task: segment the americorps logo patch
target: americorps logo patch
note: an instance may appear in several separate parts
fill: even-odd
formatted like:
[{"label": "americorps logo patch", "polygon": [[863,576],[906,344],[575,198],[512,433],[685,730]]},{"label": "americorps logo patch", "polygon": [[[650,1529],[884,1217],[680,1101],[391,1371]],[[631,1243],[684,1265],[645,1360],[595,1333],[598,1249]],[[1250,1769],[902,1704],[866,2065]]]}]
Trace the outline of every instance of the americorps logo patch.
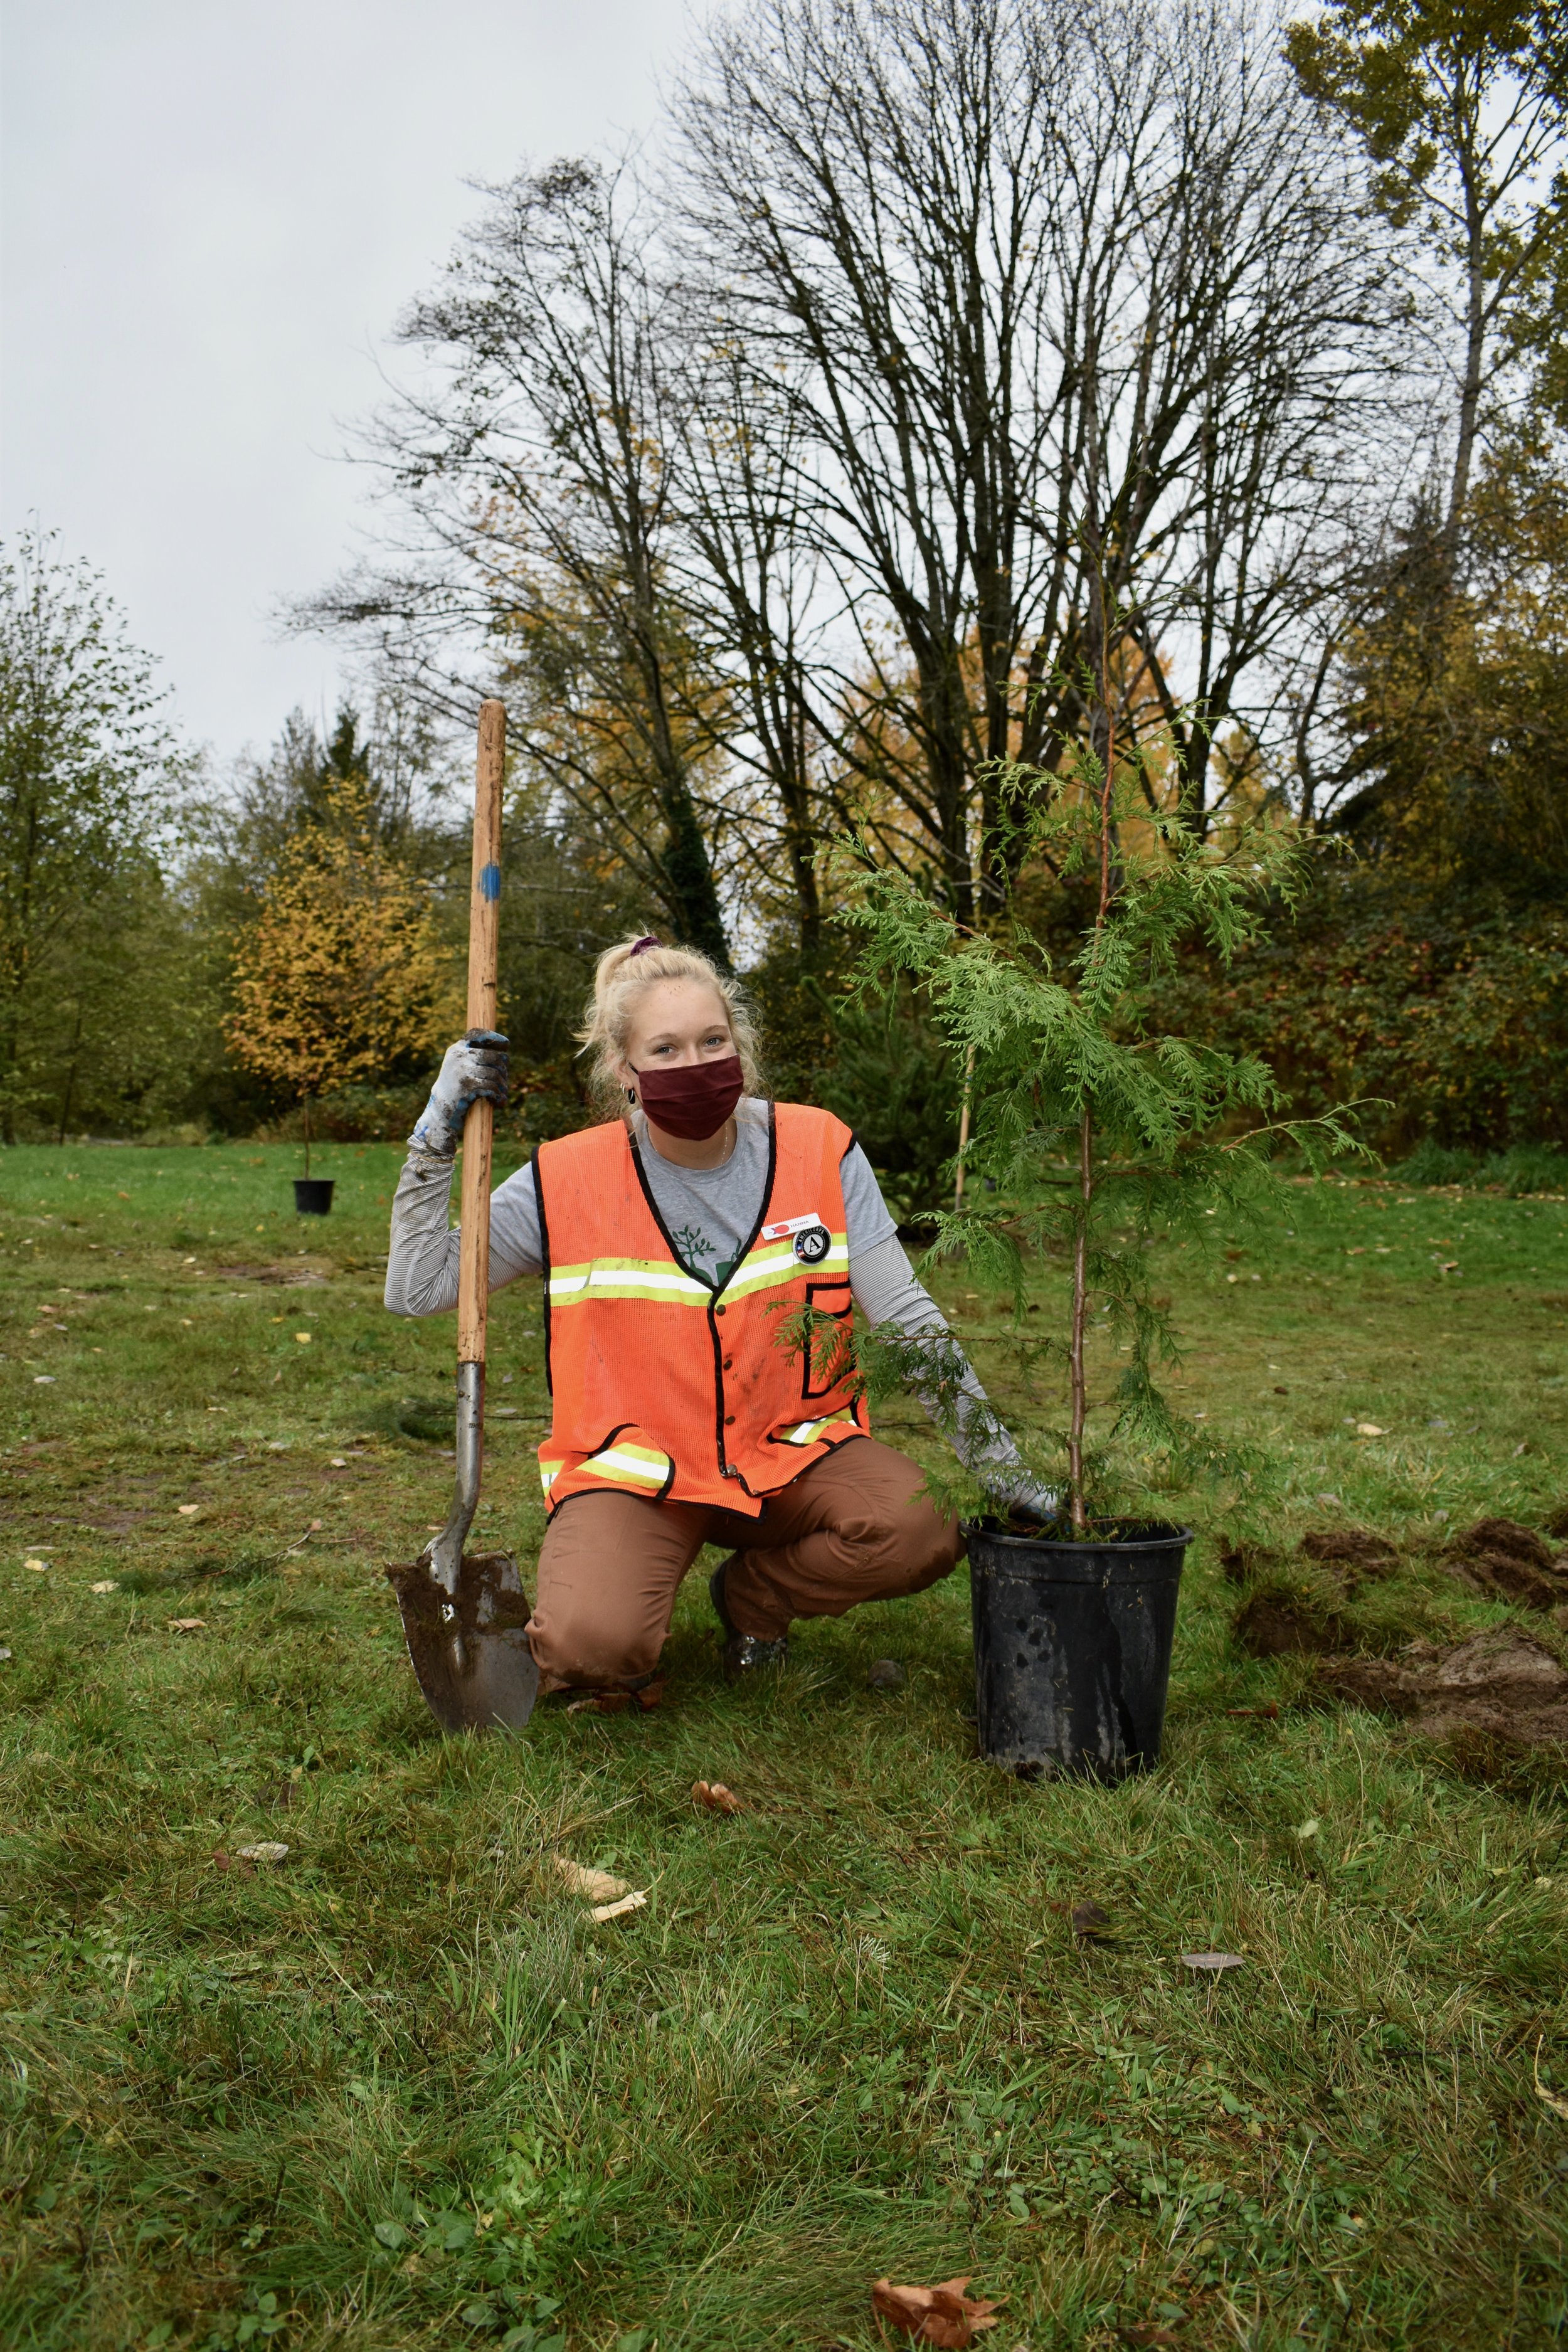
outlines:
[{"label": "americorps logo patch", "polygon": [[776,1221],[764,1226],[759,1237],[765,1243],[793,1238],[794,1253],[799,1261],[808,1265],[817,1265],[826,1257],[831,1246],[831,1236],[818,1212],[814,1211],[802,1215]]}]

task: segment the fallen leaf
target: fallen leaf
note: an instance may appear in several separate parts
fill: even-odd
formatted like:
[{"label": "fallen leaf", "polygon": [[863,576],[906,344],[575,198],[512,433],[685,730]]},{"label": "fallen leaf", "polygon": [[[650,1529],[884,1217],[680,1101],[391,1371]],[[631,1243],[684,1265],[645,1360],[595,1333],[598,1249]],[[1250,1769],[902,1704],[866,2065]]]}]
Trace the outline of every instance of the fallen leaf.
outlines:
[{"label": "fallen leaf", "polygon": [[216,1867],[222,1872],[226,1872],[237,1867],[242,1875],[254,1876],[256,1868],[250,1861],[244,1859],[237,1860],[222,1850],[215,1850],[213,1860]]},{"label": "fallen leaf", "polygon": [[1111,1925],[1110,1915],[1100,1906],[1089,1899],[1073,1905],[1070,1915],[1073,1934],[1081,1940],[1101,1937]]},{"label": "fallen leaf", "polygon": [[95,1594],[107,1594],[115,1591],[118,1588],[117,1580],[112,1579],[105,1579],[94,1582],[89,1589]]},{"label": "fallen leaf", "polygon": [[1244,1964],[1243,1956],[1222,1952],[1186,1953],[1181,1956],[1184,1964],[1195,1971],[1218,1973]]},{"label": "fallen leaf", "polygon": [[646,1906],[648,1898],[645,1891],[631,1891],[616,1901],[595,1906],[591,1908],[590,1916],[595,1923],[602,1924],[627,1915]]},{"label": "fallen leaf", "polygon": [[178,1512],[180,1516],[193,1517],[198,1514],[201,1507],[199,1504],[187,1504],[176,1507]]},{"label": "fallen leaf", "polygon": [[1227,1717],[1237,1718],[1253,1717],[1278,1721],[1279,1711],[1278,1702],[1271,1702],[1261,1707],[1243,1706],[1226,1709]]},{"label": "fallen leaf", "polygon": [[309,1331],[297,1331],[293,1336],[298,1344],[310,1344],[312,1336]]},{"label": "fallen leaf", "polygon": [[1321,1821],[1314,1817],[1297,1827],[1292,1833],[1299,1841],[1307,1842],[1316,1839],[1321,1827]]},{"label": "fallen leaf", "polygon": [[879,2319],[890,2320],[915,2341],[960,2352],[973,2343],[975,2334],[1001,2324],[994,2315],[1001,2299],[971,2298],[963,2292],[970,2281],[966,2273],[929,2288],[894,2284],[885,2277],[873,2283],[872,2307]]},{"label": "fallen leaf", "polygon": [[346,1458],[342,1456],[330,1457],[329,1466],[339,1468],[347,1466]]},{"label": "fallen leaf", "polygon": [[205,1629],[205,1621],[195,1618],[181,1618],[167,1622],[167,1629],[173,1632],[184,1633]]},{"label": "fallen leaf", "polygon": [[1562,2120],[1568,2123],[1568,2101],[1545,2086],[1540,2079],[1540,2062],[1541,2040],[1538,2039],[1534,2065],[1534,2087],[1538,2096]]},{"label": "fallen leaf", "polygon": [[13,1657],[14,1654],[11,1648],[7,1646],[0,1646],[0,1663],[9,1662]]},{"label": "fallen leaf", "polygon": [[699,1808],[725,1814],[736,1814],[742,1809],[742,1801],[724,1783],[712,1783],[700,1780],[692,1784],[691,1794],[694,1802]]},{"label": "fallen leaf", "polygon": [[26,1570],[35,1572],[47,1572],[48,1564],[44,1559],[30,1557],[25,1559],[24,1565]]},{"label": "fallen leaf", "polygon": [[290,1850],[287,1844],[274,1841],[264,1841],[237,1849],[237,1859],[244,1862],[274,1864],[282,1861]]},{"label": "fallen leaf", "polygon": [[556,1869],[572,1892],[595,1903],[605,1903],[625,1896],[629,1890],[626,1883],[605,1872],[587,1868],[563,1855],[554,1856]]},{"label": "fallen leaf", "polygon": [[1356,1425],[1356,1433],[1359,1436],[1374,1438],[1384,1436],[1389,1433],[1383,1427],[1369,1422],[1358,1422]]}]

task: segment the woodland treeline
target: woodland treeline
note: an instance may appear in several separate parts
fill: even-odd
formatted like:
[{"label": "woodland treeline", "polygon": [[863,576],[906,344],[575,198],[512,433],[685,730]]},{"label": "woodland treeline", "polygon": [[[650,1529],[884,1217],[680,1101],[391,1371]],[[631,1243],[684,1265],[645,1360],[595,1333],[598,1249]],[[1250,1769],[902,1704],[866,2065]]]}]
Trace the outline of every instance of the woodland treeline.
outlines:
[{"label": "woodland treeline", "polygon": [[528,1134],[582,1118],[571,1036],[595,951],[631,926],[691,940],[750,977],[778,1085],[841,1109],[910,1204],[927,1199],[953,1148],[960,1082],[911,1003],[844,1007],[844,839],[902,870],[972,929],[1023,919],[1068,953],[1082,910],[1010,793],[1065,790],[1111,726],[1156,805],[1231,856],[1258,824],[1298,826],[1314,845],[1310,887],[1228,972],[1194,957],[1159,982],[1173,1028],[1265,1049],[1300,1108],[1370,1094],[1383,1146],[1481,1151],[1568,1139],[1568,25],[1552,6],[1336,2],[1310,21],[1183,0],[762,0],[695,40],[647,145],[618,156],[560,160],[480,192],[470,233],[396,328],[408,364],[358,448],[378,476],[381,555],[291,609],[287,626],[332,633],[358,662],[364,689],[325,740],[296,715],[268,755],[218,778],[188,759],[93,579],[47,539],[13,551],[5,601],[0,1101],[10,1135],[247,1129],[290,1116],[291,1090],[241,1054],[247,939],[277,891],[327,866],[418,897],[432,982],[318,1108],[330,1133],[395,1133],[458,1003],[467,738],[480,693],[503,694],[511,721],[503,995]]}]

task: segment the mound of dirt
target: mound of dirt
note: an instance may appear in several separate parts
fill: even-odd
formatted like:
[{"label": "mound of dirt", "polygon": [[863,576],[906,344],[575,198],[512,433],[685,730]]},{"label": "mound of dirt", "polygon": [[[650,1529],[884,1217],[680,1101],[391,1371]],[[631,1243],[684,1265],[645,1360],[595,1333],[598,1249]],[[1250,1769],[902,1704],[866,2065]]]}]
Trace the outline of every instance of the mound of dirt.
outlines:
[{"label": "mound of dirt", "polygon": [[1547,1611],[1568,1600],[1568,1554],[1554,1559],[1544,1538],[1529,1528],[1503,1517],[1481,1519],[1452,1538],[1445,1556],[1446,1565],[1474,1590],[1539,1610]]},{"label": "mound of dirt", "polygon": [[1326,1530],[1310,1529],[1302,1537],[1300,1549],[1303,1556],[1337,1572],[1348,1585],[1365,1578],[1379,1579],[1396,1573],[1400,1560],[1396,1545],[1364,1529],[1352,1528]]},{"label": "mound of dirt", "polygon": [[1568,1673],[1544,1646],[1527,1634],[1501,1627],[1447,1648],[1417,1641],[1395,1659],[1338,1658],[1318,1668],[1318,1683],[1340,1697],[1401,1717],[1435,1738],[1476,1732],[1510,1749],[1568,1743]]},{"label": "mound of dirt", "polygon": [[1568,1539],[1568,1504],[1563,1504],[1553,1510],[1543,1522],[1546,1535],[1557,1539]]},{"label": "mound of dirt", "polygon": [[1234,1622],[1234,1634],[1240,1647],[1255,1658],[1294,1654],[1330,1656],[1355,1647],[1355,1629],[1343,1618],[1311,1595],[1277,1583],[1258,1591],[1244,1604]]}]

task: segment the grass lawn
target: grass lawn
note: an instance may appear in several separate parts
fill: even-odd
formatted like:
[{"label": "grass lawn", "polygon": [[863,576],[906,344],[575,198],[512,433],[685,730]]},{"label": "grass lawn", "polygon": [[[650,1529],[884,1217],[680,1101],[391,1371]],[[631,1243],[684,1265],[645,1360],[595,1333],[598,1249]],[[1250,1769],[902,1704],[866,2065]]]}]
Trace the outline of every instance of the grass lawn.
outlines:
[{"label": "grass lawn", "polygon": [[[5,1537],[0,1557],[2,2341],[6,2347],[554,2346],[578,2352],[873,2347],[869,2283],[967,2273],[1005,2305],[985,2346],[1537,2347],[1568,2337],[1568,2121],[1536,2087],[1568,2100],[1568,1816],[1549,1759],[1487,1775],[1384,1717],[1311,1697],[1310,1660],[1242,1655],[1215,1537],[1240,1528],[1236,1497],[1178,1493],[1170,1506],[1199,1528],[1184,1590],[1164,1765],[1118,1790],[1015,1782],[974,1761],[965,1583],[799,1630],[789,1670],[766,1688],[725,1689],[698,1576],[679,1609],[663,1708],[633,1719],[542,1708],[525,1738],[442,1742],[413,1685],[382,1565],[412,1556],[448,1504],[447,1442],[416,1408],[450,1396],[451,1322],[396,1323],[378,1303],[394,1150],[339,1148],[330,1222],[286,1213],[291,1152],[237,1147],[12,1150],[0,1157]],[[1568,1204],[1342,1183],[1303,1184],[1272,1256],[1166,1255],[1189,1341],[1183,1401],[1279,1454],[1286,1475],[1251,1529],[1287,1554],[1310,1527],[1366,1526],[1403,1545],[1400,1573],[1357,1602],[1373,1645],[1518,1621],[1565,1654],[1568,1632],[1465,1591],[1436,1557],[1445,1533],[1486,1512],[1540,1525],[1568,1498]],[[542,1521],[533,1455],[544,1412],[538,1292],[520,1286],[496,1307],[484,1536],[531,1555]],[[646,1910],[596,1927],[552,1866],[561,1853],[649,1890]],[[984,1366],[991,1312],[958,1282],[944,1291]],[[694,1810],[694,1780],[723,1780],[747,1801],[735,1819]],[[1179,1955],[1216,1948],[1245,1957],[1221,1979],[1194,1978]],[[1090,1899],[1110,1914],[1108,1940],[1077,1942],[1068,1913]],[[873,1692],[868,1664],[903,1659],[906,1686]],[[889,1433],[918,1453],[928,1444],[906,1407]],[[269,1840],[288,1855],[245,1868],[237,1849]]]}]

